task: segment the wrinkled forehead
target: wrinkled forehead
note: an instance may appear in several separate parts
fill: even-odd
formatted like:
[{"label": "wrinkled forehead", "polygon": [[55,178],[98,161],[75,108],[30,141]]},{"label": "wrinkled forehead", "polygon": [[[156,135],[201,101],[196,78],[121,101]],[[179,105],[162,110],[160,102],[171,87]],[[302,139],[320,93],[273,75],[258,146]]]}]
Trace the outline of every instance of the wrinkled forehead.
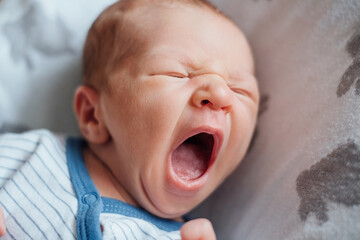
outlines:
[{"label": "wrinkled forehead", "polygon": [[[126,12],[127,19],[134,24],[139,24],[139,26],[146,26],[150,23],[155,23],[162,24],[165,19],[171,21],[171,16],[178,15],[181,13],[186,13],[189,15],[204,15],[211,16],[208,20],[211,25],[211,20],[216,21],[220,19],[227,22],[232,25],[236,26],[228,17],[215,9],[209,7],[205,5],[201,5],[193,3],[189,3],[189,1],[176,1],[172,2],[166,1],[159,1],[157,2],[147,3],[149,4],[144,3],[135,7]],[[158,25],[155,27],[159,28],[162,27]],[[176,20],[181,20],[180,18]]]},{"label": "wrinkled forehead", "polygon": [[[254,66],[251,51],[246,39],[240,29],[231,21],[219,14],[211,10],[195,6],[181,5],[175,8],[167,5],[163,6],[151,5],[140,9],[133,14],[132,20],[137,29],[135,38],[140,39],[143,43],[142,49],[141,53],[145,53],[157,56],[173,57],[196,64],[206,57],[212,57],[230,64],[242,65],[249,72],[254,73]],[[191,48],[190,54],[183,52]]]},{"label": "wrinkled forehead", "polygon": [[[252,54],[246,39],[240,29],[232,22],[223,16],[208,9],[204,9],[198,6],[184,5],[171,5],[153,4],[138,7],[126,15],[126,29],[121,33],[127,35],[131,43],[126,54],[118,62],[114,62],[116,66],[110,81],[113,87],[124,84],[140,73],[146,68],[151,70],[158,67],[159,65],[168,67],[169,71],[176,71],[178,65],[184,66],[191,71],[201,69],[210,72],[218,72],[226,74],[231,78],[233,76],[254,75],[254,66]],[[123,78],[123,82],[118,80]]]}]

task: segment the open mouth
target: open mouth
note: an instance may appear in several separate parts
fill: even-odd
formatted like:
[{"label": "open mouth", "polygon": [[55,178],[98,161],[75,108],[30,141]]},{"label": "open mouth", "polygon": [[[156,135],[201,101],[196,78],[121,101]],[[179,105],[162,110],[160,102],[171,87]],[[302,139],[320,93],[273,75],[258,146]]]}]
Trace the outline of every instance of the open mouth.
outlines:
[{"label": "open mouth", "polygon": [[202,176],[206,172],[209,167],[212,154],[214,147],[214,139],[213,135],[206,133],[200,133],[195,135],[188,138],[175,149],[172,154],[171,159],[172,163],[172,167],[176,175],[181,179],[187,181],[196,179]]}]

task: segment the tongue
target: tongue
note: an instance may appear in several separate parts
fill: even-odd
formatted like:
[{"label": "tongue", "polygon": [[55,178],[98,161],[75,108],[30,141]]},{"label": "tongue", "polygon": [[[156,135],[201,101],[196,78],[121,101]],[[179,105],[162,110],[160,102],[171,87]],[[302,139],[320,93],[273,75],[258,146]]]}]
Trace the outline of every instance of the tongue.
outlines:
[{"label": "tongue", "polygon": [[179,177],[184,180],[192,180],[198,178],[205,172],[207,168],[208,154],[204,148],[201,145],[184,142],[173,152],[172,157],[172,165],[173,169],[177,175]]}]

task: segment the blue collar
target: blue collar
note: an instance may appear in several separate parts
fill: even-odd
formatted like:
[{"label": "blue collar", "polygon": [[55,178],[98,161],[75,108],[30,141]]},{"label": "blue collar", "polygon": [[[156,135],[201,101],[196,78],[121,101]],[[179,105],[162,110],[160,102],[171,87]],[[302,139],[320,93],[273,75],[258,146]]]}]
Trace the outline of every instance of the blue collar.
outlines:
[{"label": "blue collar", "polygon": [[99,219],[100,213],[112,213],[119,214],[130,217],[138,218],[150,222],[162,230],[167,231],[174,231],[179,230],[183,223],[177,222],[171,220],[160,218],[147,212],[143,209],[135,207],[131,205],[115,199],[105,197],[101,197],[86,168],[83,156],[82,151],[86,143],[83,139],[72,138],[68,138],[66,144],[66,154],[68,166],[72,183],[76,193],[78,200],[77,229],[78,239],[102,239]]}]

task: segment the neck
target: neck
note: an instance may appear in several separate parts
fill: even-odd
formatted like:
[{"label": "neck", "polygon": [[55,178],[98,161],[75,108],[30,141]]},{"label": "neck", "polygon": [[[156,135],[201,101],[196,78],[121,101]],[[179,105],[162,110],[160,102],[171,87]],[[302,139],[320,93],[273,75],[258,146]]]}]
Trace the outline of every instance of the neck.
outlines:
[{"label": "neck", "polygon": [[[90,176],[98,190],[101,196],[116,199],[132,205],[138,207],[139,205],[131,196],[125,189],[121,184],[115,177],[111,171],[103,162],[99,156],[89,147],[85,147],[83,150],[83,153],[85,164]],[[182,217],[178,217],[173,219],[175,221],[182,222],[184,221]]]},{"label": "neck", "polygon": [[85,164],[90,176],[91,177],[101,196],[116,199],[135,206],[139,206],[136,202],[119,182],[114,176],[110,169],[106,166],[96,154],[88,147],[83,149],[83,153]]}]

